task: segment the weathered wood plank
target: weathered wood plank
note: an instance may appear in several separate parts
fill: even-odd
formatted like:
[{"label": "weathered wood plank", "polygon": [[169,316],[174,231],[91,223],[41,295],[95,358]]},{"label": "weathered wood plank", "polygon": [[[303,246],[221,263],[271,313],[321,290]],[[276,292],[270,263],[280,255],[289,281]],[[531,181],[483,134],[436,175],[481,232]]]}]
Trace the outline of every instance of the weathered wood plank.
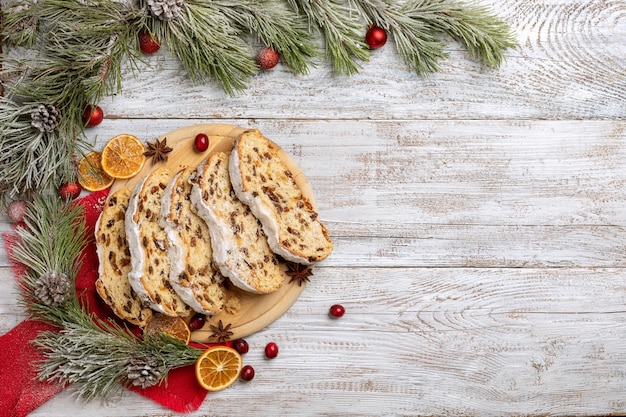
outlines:
[{"label": "weathered wood plank", "polygon": [[[192,415],[245,413],[314,415],[379,415],[383,409],[386,415],[463,415],[467,416],[589,414],[626,412],[622,396],[626,373],[626,353],[621,330],[626,320],[624,269],[593,270],[581,269],[554,270],[532,269],[483,270],[469,269],[355,269],[325,269],[319,273],[290,311],[264,331],[248,338],[251,348],[244,360],[256,368],[257,376],[252,382],[209,396],[202,409]],[[163,413],[158,406],[129,394],[125,394],[104,411],[94,403],[83,406],[83,414],[136,416]],[[72,401],[65,393],[32,415],[56,416]],[[262,347],[272,339],[282,348],[279,357],[271,362],[262,358]],[[347,314],[340,320],[329,319],[326,314],[329,304],[340,301],[347,307]]]},{"label": "weathered wood plank", "polygon": [[213,85],[193,85],[175,60],[164,50],[146,60],[150,64],[133,75],[129,72],[124,76],[122,93],[102,103],[106,111],[111,117],[204,118],[400,119],[520,119],[537,118],[560,119],[584,119],[624,118],[626,106],[626,41],[625,1],[583,0],[506,0],[484,2],[513,27],[518,36],[520,47],[508,53],[506,62],[499,71],[488,70],[471,61],[466,51],[454,42],[449,45],[450,58],[441,63],[442,72],[426,77],[418,77],[400,62],[392,42],[374,53],[370,62],[364,64],[360,74],[350,78],[333,76],[327,64],[321,64],[306,76],[294,76],[283,66],[254,76],[247,91],[230,98]]}]

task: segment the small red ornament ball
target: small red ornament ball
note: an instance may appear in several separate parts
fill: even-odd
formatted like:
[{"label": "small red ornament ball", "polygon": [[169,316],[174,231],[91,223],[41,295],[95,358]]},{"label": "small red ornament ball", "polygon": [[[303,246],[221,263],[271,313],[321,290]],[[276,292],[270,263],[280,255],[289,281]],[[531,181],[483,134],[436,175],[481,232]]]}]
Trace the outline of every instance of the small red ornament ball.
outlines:
[{"label": "small red ornament ball", "polygon": [[242,339],[238,339],[233,342],[233,347],[235,350],[241,354],[246,354],[249,350],[249,346],[246,340]]},{"label": "small red ornament ball", "polygon": [[93,127],[98,125],[102,122],[104,117],[102,108],[96,106],[88,105],[85,110],[83,116],[83,120],[82,118],[84,124],[89,127]]},{"label": "small red ornament ball", "polygon": [[22,222],[24,219],[28,204],[25,200],[14,200],[8,205],[7,210],[7,215],[13,222],[18,223]]},{"label": "small red ornament ball", "polygon": [[160,49],[160,43],[157,39],[153,37],[147,31],[143,31],[139,33],[139,42],[140,50],[145,54],[152,54],[156,52]]},{"label": "small red ornament ball", "polygon": [[207,135],[203,133],[197,134],[194,140],[194,149],[198,152],[203,152],[207,150],[209,146],[209,139]]},{"label": "small red ornament ball", "polygon": [[268,47],[261,50],[256,56],[257,62],[262,69],[268,70],[274,68],[278,64],[279,60],[279,54],[274,50]]},{"label": "small red ornament ball", "polygon": [[82,190],[82,188],[79,183],[63,183],[59,188],[59,194],[62,199],[67,200],[73,200],[79,197]]},{"label": "small red ornament ball", "polygon": [[385,45],[387,39],[387,35],[386,31],[382,28],[377,26],[371,26],[366,34],[365,39],[368,46],[372,49],[376,49],[380,48]]},{"label": "small red ornament ball", "polygon": [[275,358],[278,354],[279,350],[277,345],[273,342],[270,342],[266,345],[265,350],[265,356],[269,359],[271,359]]},{"label": "small red ornament ball", "polygon": [[253,379],[255,374],[254,368],[250,365],[247,365],[243,366],[240,372],[240,378],[245,381],[249,381]]},{"label": "small red ornament ball", "polygon": [[336,304],[330,307],[329,311],[329,315],[334,318],[338,318],[342,317],[345,313],[345,309],[342,305]]}]

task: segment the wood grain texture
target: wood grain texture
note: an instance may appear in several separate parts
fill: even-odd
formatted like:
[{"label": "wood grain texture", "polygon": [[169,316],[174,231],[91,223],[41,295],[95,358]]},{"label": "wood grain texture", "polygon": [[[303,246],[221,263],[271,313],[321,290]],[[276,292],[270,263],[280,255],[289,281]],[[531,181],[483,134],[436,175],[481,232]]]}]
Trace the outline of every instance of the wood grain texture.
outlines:
[{"label": "wood grain texture", "polygon": [[147,66],[141,69],[137,78],[129,73],[123,80],[124,91],[104,103],[109,117],[194,118],[227,118],[380,119],[598,119],[626,117],[626,4],[623,0],[493,0],[480,2],[489,6],[512,27],[518,38],[519,47],[507,53],[505,65],[497,71],[485,69],[471,60],[468,53],[459,45],[453,42],[448,45],[449,58],[441,63],[441,72],[427,77],[418,77],[398,60],[393,43],[373,53],[370,62],[364,63],[359,74],[353,77],[335,77],[327,65],[322,63],[305,76],[295,76],[281,65],[272,71],[263,72],[252,78],[249,90],[230,98],[214,86],[193,85],[175,60],[164,50],[147,59]]},{"label": "wood grain texture", "polygon": [[[288,152],[310,181],[322,218],[336,243],[334,253],[316,268],[314,278],[291,308],[267,328],[247,338],[251,348],[243,360],[256,368],[255,379],[210,396],[192,417],[220,415],[445,416],[573,416],[626,415],[626,209],[626,2],[622,0],[481,0],[515,28],[520,42],[499,71],[485,70],[472,61],[460,46],[451,42],[440,73],[421,78],[402,67],[391,44],[375,52],[356,77],[333,77],[327,65],[320,65],[307,76],[292,76],[282,65],[253,77],[248,91],[230,98],[213,86],[194,86],[164,50],[149,58],[137,77],[125,75],[122,93],[103,101],[106,121],[87,132],[98,148],[117,133],[132,133],[145,142],[172,130],[200,123],[223,123],[258,128]],[[178,415],[128,392],[106,404],[80,404],[67,391],[31,414],[35,416],[157,417]],[[0,249],[0,335],[23,319],[5,252]],[[278,359],[264,360],[263,347],[272,339],[281,347]],[[341,320],[331,320],[326,313],[333,303],[342,303],[348,312]],[[0,232],[11,230],[8,220],[2,217]]]}]

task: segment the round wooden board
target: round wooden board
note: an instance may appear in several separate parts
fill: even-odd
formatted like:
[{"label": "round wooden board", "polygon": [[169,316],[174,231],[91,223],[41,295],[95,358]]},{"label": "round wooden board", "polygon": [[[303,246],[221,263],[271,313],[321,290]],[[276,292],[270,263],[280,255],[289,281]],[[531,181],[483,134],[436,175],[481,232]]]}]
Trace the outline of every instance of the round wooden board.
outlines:
[{"label": "round wooden board", "polygon": [[[279,290],[273,293],[264,295],[256,295],[233,288],[232,293],[240,299],[240,308],[234,313],[223,312],[211,317],[207,317],[207,321],[202,329],[197,330],[192,333],[192,341],[203,343],[216,341],[210,338],[212,332],[209,327],[221,320],[224,326],[231,324],[232,339],[244,337],[254,333],[264,328],[280,317],[283,313],[289,309],[303,291],[304,287],[294,283],[285,282]],[[160,136],[159,140],[167,139],[167,145],[174,149],[168,155],[168,161],[164,164],[170,171],[171,178],[180,170],[190,166],[196,166],[213,153],[231,150],[234,140],[246,129],[230,125],[222,124],[200,124],[179,129]],[[306,178],[298,166],[284,150],[276,145],[280,157],[293,174],[296,182],[305,196],[315,208],[316,206],[312,190]],[[140,173],[129,180],[118,180],[112,185],[111,193],[125,187],[134,187],[153,170],[164,166],[162,162],[153,165],[152,160],[148,159]],[[209,136],[209,148],[204,153],[199,153],[194,150],[193,146],[195,135],[203,133]]]}]

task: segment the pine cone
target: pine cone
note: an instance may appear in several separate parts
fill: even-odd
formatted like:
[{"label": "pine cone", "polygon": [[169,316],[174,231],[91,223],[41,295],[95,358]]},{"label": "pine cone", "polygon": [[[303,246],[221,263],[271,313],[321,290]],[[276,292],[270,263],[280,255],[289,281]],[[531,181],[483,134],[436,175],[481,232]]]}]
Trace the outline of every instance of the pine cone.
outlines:
[{"label": "pine cone", "polygon": [[57,108],[53,105],[49,104],[41,104],[34,108],[31,112],[31,125],[37,128],[42,132],[50,132],[57,129],[60,123],[61,119],[61,115]]},{"label": "pine cone", "polygon": [[185,4],[184,0],[146,0],[149,6],[153,15],[161,20],[171,20],[180,17],[182,14],[182,8]]},{"label": "pine cone", "polygon": [[146,388],[157,384],[161,380],[164,373],[164,369],[154,357],[144,357],[140,358],[131,358],[126,366],[126,370],[127,378],[133,386],[139,386],[142,388]]},{"label": "pine cone", "polygon": [[35,285],[34,294],[39,301],[48,306],[52,307],[56,307],[62,304],[66,300],[71,286],[69,279],[66,274],[54,271],[50,271],[42,275],[37,281]]}]

